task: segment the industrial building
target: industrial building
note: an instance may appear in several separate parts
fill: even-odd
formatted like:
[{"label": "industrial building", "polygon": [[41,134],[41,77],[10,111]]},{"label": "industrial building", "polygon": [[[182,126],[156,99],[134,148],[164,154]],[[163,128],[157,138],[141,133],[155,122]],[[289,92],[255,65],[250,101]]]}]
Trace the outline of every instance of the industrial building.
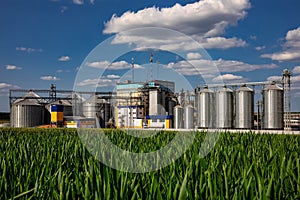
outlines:
[{"label": "industrial building", "polygon": [[[283,76],[283,80],[276,82],[255,82],[197,86],[193,92],[181,90],[175,94],[175,83],[170,81],[156,80],[141,82],[128,81],[121,83],[116,83],[116,92],[84,92],[61,90],[57,90],[53,84],[49,90],[10,90],[11,115],[11,127],[34,127],[44,125],[52,125],[62,127],[71,127],[75,128],[82,127],[97,127],[136,128],[163,128],[167,129],[171,128],[180,129],[246,129],[252,130],[256,129],[271,130],[293,130],[300,129],[300,114],[290,112],[290,72],[284,69]],[[254,97],[257,86],[261,92],[261,99],[255,103]],[[253,111],[257,105],[257,112]]]}]

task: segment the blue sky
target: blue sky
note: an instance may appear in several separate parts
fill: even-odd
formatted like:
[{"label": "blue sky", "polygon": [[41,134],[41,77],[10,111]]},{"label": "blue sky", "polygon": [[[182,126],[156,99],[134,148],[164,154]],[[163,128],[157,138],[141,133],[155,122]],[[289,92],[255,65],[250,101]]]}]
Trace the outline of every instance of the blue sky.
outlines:
[{"label": "blue sky", "polygon": [[[0,10],[0,111],[9,111],[8,100],[8,90],[18,88],[31,89],[48,89],[51,83],[55,83],[58,89],[70,89],[81,86],[92,88],[97,84],[98,90],[111,88],[119,79],[123,80],[130,77],[130,69],[131,57],[135,56],[136,74],[136,79],[144,80],[149,69],[149,52],[146,47],[154,47],[154,75],[158,60],[161,68],[158,78],[174,78],[170,70],[184,76],[193,88],[202,82],[190,67],[192,65],[200,68],[200,75],[207,77],[213,82],[220,80],[227,82],[263,81],[280,78],[283,69],[287,68],[293,72],[292,85],[292,110],[300,111],[300,73],[300,1],[296,0],[277,1],[265,0],[220,0],[188,1],[110,0],[2,0]],[[115,41],[112,45],[116,49],[133,45],[135,50],[121,55],[116,55],[113,60],[106,57],[112,52],[103,50],[103,46],[98,46],[102,41]],[[191,38],[201,45],[203,49],[195,47],[182,37],[169,35],[172,31],[176,31]],[[144,27],[160,27],[167,30],[163,34],[152,34]],[[95,73],[103,74],[100,83],[95,82],[97,76],[88,76]],[[220,70],[215,74],[208,73],[214,67]],[[108,70],[104,70],[105,65],[113,63]],[[179,81],[177,89],[185,84]],[[84,72],[89,72],[87,76],[83,76]],[[205,57],[206,51],[209,58]]]}]

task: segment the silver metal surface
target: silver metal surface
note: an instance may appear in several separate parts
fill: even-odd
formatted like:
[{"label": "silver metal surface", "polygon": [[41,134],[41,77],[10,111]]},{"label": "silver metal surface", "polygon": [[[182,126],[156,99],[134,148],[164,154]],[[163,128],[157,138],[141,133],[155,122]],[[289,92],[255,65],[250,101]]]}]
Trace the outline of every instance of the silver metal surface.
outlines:
[{"label": "silver metal surface", "polygon": [[243,85],[236,91],[235,96],[235,103],[236,107],[235,112],[235,128],[242,129],[253,129],[254,127],[254,91],[245,85]]},{"label": "silver metal surface", "polygon": [[174,113],[173,112],[174,108],[176,105],[176,101],[172,99],[167,102],[168,108],[168,115],[173,115]]},{"label": "silver metal surface", "polygon": [[164,115],[166,114],[165,103],[165,93],[163,91],[153,90],[149,92],[149,115]]},{"label": "silver metal surface", "polygon": [[264,129],[283,129],[284,125],[283,124],[283,89],[278,86],[275,84],[271,84],[270,86],[263,91],[263,125]]},{"label": "silver metal surface", "polygon": [[108,122],[111,116],[110,108],[110,104],[104,99],[99,98],[97,95],[93,95],[87,100],[83,103],[83,115],[88,118],[97,118],[99,121],[101,127],[103,128],[105,127],[105,123]]},{"label": "silver metal surface", "polygon": [[222,89],[216,92],[216,111],[217,109],[216,116],[216,127],[218,128],[225,129],[232,128],[233,120],[233,92],[225,86]]},{"label": "silver metal surface", "polygon": [[178,105],[174,107],[174,128],[176,129],[180,129],[184,128],[183,119],[183,107],[182,107]]},{"label": "silver metal surface", "polygon": [[198,127],[201,128],[214,128],[215,126],[215,95],[213,91],[211,90],[206,86],[204,86],[203,90],[199,91],[201,92],[197,94],[198,96],[198,106],[197,104],[198,110]]},{"label": "silver metal surface", "polygon": [[26,100],[20,101],[12,105],[11,112],[11,126],[14,127],[31,127],[38,126],[43,124],[44,116],[44,107],[38,103],[31,100],[30,100],[24,99]]},{"label": "silver metal surface", "polygon": [[186,107],[185,105],[184,112],[184,128],[187,129],[193,129],[194,127],[194,110],[193,106],[189,105],[187,105]]}]

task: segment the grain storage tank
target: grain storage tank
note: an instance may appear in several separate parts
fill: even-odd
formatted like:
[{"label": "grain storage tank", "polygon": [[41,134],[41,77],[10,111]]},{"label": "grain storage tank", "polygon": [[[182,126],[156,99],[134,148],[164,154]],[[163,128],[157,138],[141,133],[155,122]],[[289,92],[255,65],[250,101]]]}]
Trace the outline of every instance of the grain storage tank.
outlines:
[{"label": "grain storage tank", "polygon": [[204,86],[203,90],[200,91],[200,93],[198,93],[198,127],[201,128],[214,128],[215,124],[215,107],[214,92],[207,87],[209,86]]},{"label": "grain storage tank", "polygon": [[38,126],[43,124],[44,114],[44,107],[40,104],[39,103],[28,100],[24,100],[13,104],[12,107],[12,127],[31,127]]},{"label": "grain storage tank", "polygon": [[235,128],[242,129],[253,129],[254,125],[254,91],[250,88],[245,85],[243,85],[236,91],[236,95],[235,104],[236,105]]},{"label": "grain storage tank", "polygon": [[31,91],[30,91],[22,97],[24,98],[16,101],[12,104],[11,111],[11,126],[14,127],[31,127],[38,126],[43,124],[44,116],[44,106],[39,103],[39,99],[40,100],[38,95]]},{"label": "grain storage tank", "polygon": [[71,99],[72,110],[73,116],[82,116],[83,114],[83,103],[85,100],[82,96],[77,93],[73,93],[70,95],[66,97]]},{"label": "grain storage tank", "polygon": [[277,130],[283,129],[284,125],[283,117],[284,113],[283,104],[283,89],[278,86],[274,83],[273,83],[263,91],[263,125],[264,129],[279,129]]},{"label": "grain storage tank", "polygon": [[194,127],[194,109],[192,105],[187,105],[186,107],[185,105],[184,114],[184,123],[185,125],[184,124],[185,129],[193,129]]},{"label": "grain storage tank", "polygon": [[177,104],[175,99],[169,99],[166,103],[167,105],[167,109],[168,115],[173,116],[173,112],[174,108],[176,105]]},{"label": "grain storage tank", "polygon": [[225,86],[222,89],[216,92],[216,111],[217,109],[216,116],[216,127],[218,128],[225,129],[232,128],[233,118],[233,91]]},{"label": "grain storage tank", "polygon": [[176,129],[180,129],[184,128],[183,119],[183,107],[182,107],[179,105],[178,105],[174,107],[174,128]]},{"label": "grain storage tank", "polygon": [[111,115],[110,114],[110,104],[104,99],[99,98],[97,95],[92,95],[90,98],[83,103],[83,115],[87,118],[98,118],[99,120],[100,125],[103,129],[105,126],[105,122],[109,122],[108,121]]}]

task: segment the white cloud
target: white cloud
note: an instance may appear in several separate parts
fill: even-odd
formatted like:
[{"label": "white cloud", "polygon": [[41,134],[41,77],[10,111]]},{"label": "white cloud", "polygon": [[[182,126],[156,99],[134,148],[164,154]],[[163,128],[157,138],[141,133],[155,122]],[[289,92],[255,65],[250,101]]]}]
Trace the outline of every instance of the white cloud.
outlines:
[{"label": "white cloud", "polygon": [[6,65],[6,70],[21,70],[22,68],[23,67],[18,67],[14,65]]},{"label": "white cloud", "polygon": [[[119,61],[111,63],[107,61],[97,61],[95,62],[88,62],[87,61],[86,66],[95,68],[104,69],[117,70],[128,69],[132,67],[131,63],[129,63],[125,61]],[[137,68],[143,68],[143,67],[137,64],[134,64],[134,67]]]},{"label": "white cloud", "polygon": [[84,4],[84,0],[73,0],[73,3],[79,5],[80,5]]},{"label": "white cloud", "polygon": [[170,63],[165,67],[170,68],[172,68],[181,74],[190,76],[197,75],[206,76],[220,72],[226,73],[231,72],[246,72],[253,71],[261,69],[270,69],[279,68],[279,66],[274,64],[250,64],[239,61],[231,60],[225,60],[221,59],[217,60],[206,60],[201,59],[197,60],[180,61],[177,63]]},{"label": "white cloud", "polygon": [[266,46],[259,46],[255,47],[255,50],[260,51],[266,48]]},{"label": "white cloud", "polygon": [[[171,7],[167,8],[158,8],[154,7],[148,8],[134,12],[128,11],[124,13],[119,17],[114,14],[109,21],[105,23],[105,28],[103,32],[107,34],[116,33],[120,34],[121,32],[136,28],[155,27],[160,27],[178,31],[191,36],[206,48],[219,48],[223,49],[235,47],[242,47],[246,45],[244,41],[235,37],[231,38],[227,38],[221,37],[229,26],[235,26],[239,20],[244,18],[247,14],[246,10],[250,8],[250,2],[247,0],[206,0],[188,4],[183,6],[178,3]],[[145,32],[138,34],[135,32],[126,32],[126,34],[118,35],[115,39],[114,43],[135,43],[140,46],[148,40],[150,44],[178,44],[177,49],[181,49],[184,41],[177,38],[170,38],[171,41],[163,41],[167,38],[167,35],[159,36],[154,36],[150,33],[145,33]],[[185,44],[187,47],[189,44]]]},{"label": "white cloud", "polygon": [[82,81],[77,84],[77,86],[86,86],[99,87],[103,87],[114,86],[115,85],[117,80],[113,80],[105,78],[100,78],[102,79],[87,79]]},{"label": "white cloud", "polygon": [[40,77],[41,80],[52,81],[56,81],[60,80],[60,78],[53,76],[47,75],[49,76],[44,76]]},{"label": "white cloud", "polygon": [[295,66],[292,72],[295,74],[300,74],[300,66],[296,66],[296,68]]},{"label": "white cloud", "polygon": [[189,52],[191,53],[188,53],[186,57],[188,61],[189,60],[193,60],[200,59],[202,57],[201,54],[197,53]]},{"label": "white cloud", "polygon": [[[266,79],[269,81],[281,81],[282,80],[282,76],[271,76]],[[296,83],[300,82],[300,75],[296,76],[291,76],[291,84],[294,84],[296,81]]]},{"label": "white cloud", "polygon": [[21,51],[29,53],[36,52],[41,52],[44,50],[40,49],[36,49],[25,47],[16,47],[17,52],[18,51]]},{"label": "white cloud", "polygon": [[107,75],[106,77],[110,79],[117,79],[122,78],[118,75],[110,74],[112,75]]},{"label": "white cloud", "polygon": [[90,0],[90,4],[94,5],[95,1],[96,0]]},{"label": "white cloud", "polygon": [[300,26],[299,28],[292,30],[288,31],[285,38],[285,42],[282,47],[283,47],[283,50],[279,52],[268,54],[264,54],[260,56],[264,58],[269,58],[273,60],[282,61],[300,61]]},{"label": "white cloud", "polygon": [[7,96],[10,89],[19,89],[20,87],[16,85],[6,83],[2,82],[0,82],[0,96]]},{"label": "white cloud", "polygon": [[61,61],[66,62],[70,60],[71,58],[68,56],[62,56],[57,60]]},{"label": "white cloud", "polygon": [[63,73],[63,70],[56,70],[57,73]]},{"label": "white cloud", "polygon": [[266,79],[269,81],[281,81],[282,80],[282,76],[271,76]]},{"label": "white cloud", "polygon": [[247,80],[244,77],[231,74],[223,74],[225,75],[220,75],[214,78],[213,81],[214,82],[243,82]]},{"label": "white cloud", "polygon": [[0,83],[0,89],[7,88],[13,86],[10,84],[4,83]]}]

